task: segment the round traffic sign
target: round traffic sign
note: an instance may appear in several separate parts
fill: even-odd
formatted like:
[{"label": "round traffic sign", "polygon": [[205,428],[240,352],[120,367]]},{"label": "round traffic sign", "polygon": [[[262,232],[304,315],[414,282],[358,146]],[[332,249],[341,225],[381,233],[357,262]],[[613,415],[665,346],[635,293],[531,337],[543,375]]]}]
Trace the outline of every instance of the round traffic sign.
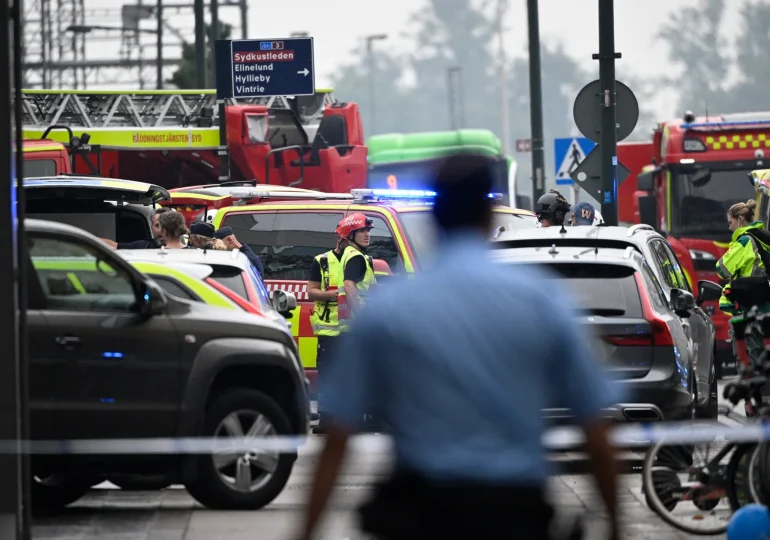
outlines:
[{"label": "round traffic sign", "polygon": [[[573,108],[573,118],[579,130],[585,137],[594,142],[599,143],[601,130],[602,116],[601,112],[604,105],[604,93],[600,81],[596,80],[583,87],[576,97]],[[615,81],[616,111],[617,140],[620,141],[628,137],[633,131],[639,119],[639,106],[636,97],[629,87],[619,81]]]}]

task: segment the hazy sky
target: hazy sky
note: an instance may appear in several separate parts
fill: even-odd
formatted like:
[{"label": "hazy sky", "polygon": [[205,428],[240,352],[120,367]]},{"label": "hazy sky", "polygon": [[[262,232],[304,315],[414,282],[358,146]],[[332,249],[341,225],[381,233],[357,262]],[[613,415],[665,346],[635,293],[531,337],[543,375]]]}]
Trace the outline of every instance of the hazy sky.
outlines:
[{"label": "hazy sky", "polygon": [[[364,36],[371,34],[388,33],[389,40],[376,43],[375,47],[406,52],[410,46],[409,39],[403,36],[410,31],[410,21],[414,12],[426,4],[425,0],[288,0],[281,2],[249,0],[249,33],[252,38],[286,38],[291,32],[304,31],[315,37],[316,83],[318,87],[329,86],[332,75],[339,66],[349,61],[353,50],[363,48]],[[620,81],[624,72],[631,71],[641,75],[671,70],[665,45],[655,39],[658,27],[677,11],[694,4],[697,0],[616,0],[616,48],[624,55],[617,65]],[[598,0],[540,0],[541,39],[545,42],[563,41],[569,53],[598,78],[598,62],[591,60],[591,54],[598,51]],[[511,10],[506,18],[508,55],[523,57],[527,54],[527,27],[526,0],[511,0]],[[660,119],[682,112],[674,110],[671,97],[661,93],[650,107]],[[725,21],[725,27],[728,32],[737,30],[737,10],[747,0],[729,0],[734,8]],[[123,2],[119,0],[85,0],[86,8],[111,8],[117,11]],[[181,18],[177,15],[171,21],[174,26],[191,30],[194,25],[191,14]],[[222,19],[238,25],[238,11],[234,8],[222,8]],[[94,43],[88,49],[88,57],[103,56],[104,44]],[[91,24],[120,24],[119,20],[109,21],[101,20],[85,21]],[[155,0],[142,0],[144,4],[155,5]],[[154,38],[146,34],[147,43],[152,44]],[[128,3],[136,3],[141,0],[124,0]]]}]

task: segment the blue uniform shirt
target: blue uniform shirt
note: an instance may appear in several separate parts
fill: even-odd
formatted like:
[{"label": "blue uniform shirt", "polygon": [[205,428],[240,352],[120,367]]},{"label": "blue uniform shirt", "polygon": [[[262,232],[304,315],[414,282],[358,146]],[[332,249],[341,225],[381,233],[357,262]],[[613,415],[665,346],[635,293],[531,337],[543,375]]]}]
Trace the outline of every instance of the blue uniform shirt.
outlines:
[{"label": "blue uniform shirt", "polygon": [[364,411],[377,411],[392,429],[397,463],[430,478],[540,485],[549,472],[541,439],[547,427],[540,410],[549,407],[569,407],[578,419],[587,420],[599,416],[601,409],[622,401],[618,387],[611,384],[589,348],[588,341],[572,318],[572,303],[556,279],[549,279],[534,268],[492,262],[488,257],[485,237],[468,235],[445,242],[431,265],[410,279],[396,280],[371,296],[360,317],[354,320],[352,331],[339,339],[327,400],[328,412],[350,426],[360,427]]}]

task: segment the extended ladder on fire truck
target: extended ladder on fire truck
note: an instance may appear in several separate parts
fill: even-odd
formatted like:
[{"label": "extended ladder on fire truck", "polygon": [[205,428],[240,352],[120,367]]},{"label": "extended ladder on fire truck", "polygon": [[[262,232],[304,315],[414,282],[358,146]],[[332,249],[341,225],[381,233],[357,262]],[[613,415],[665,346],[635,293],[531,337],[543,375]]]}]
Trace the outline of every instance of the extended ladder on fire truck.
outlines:
[{"label": "extended ladder on fire truck", "polygon": [[[158,90],[136,91],[86,90],[23,90],[22,116],[24,128],[32,130],[43,130],[52,125],[65,125],[75,128],[118,128],[133,127],[137,128],[188,127],[215,127],[219,125],[218,109],[215,90]],[[319,89],[314,96],[256,98],[227,100],[228,105],[261,105],[275,109],[292,109],[291,100],[297,100],[294,108],[302,125],[310,125],[318,123],[325,107],[336,102],[330,89]]]}]

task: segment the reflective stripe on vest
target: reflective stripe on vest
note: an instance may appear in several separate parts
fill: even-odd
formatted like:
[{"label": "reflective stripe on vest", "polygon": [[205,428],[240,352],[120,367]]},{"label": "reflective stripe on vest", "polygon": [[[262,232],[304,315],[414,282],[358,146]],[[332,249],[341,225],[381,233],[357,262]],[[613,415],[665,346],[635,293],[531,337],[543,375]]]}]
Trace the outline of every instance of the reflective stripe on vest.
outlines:
[{"label": "reflective stripe on vest", "polygon": [[[356,284],[356,288],[360,305],[364,306],[369,289],[376,284],[376,279],[373,268],[371,257],[367,256],[352,246],[348,246],[343,253],[338,280],[339,283],[344,285],[344,270],[348,262],[353,258],[359,256],[364,257],[366,264],[366,269],[364,277],[361,282]],[[344,286],[341,286],[338,292],[338,305],[339,327],[341,333],[349,330],[348,324],[353,315],[347,302]]]},{"label": "reflective stripe on vest", "polygon": [[[331,301],[323,302],[315,301],[310,320],[313,331],[316,336],[335,336],[339,335],[338,311],[337,301]],[[321,270],[321,290],[325,291],[338,290],[338,281],[342,265],[333,250],[314,257]]]}]

